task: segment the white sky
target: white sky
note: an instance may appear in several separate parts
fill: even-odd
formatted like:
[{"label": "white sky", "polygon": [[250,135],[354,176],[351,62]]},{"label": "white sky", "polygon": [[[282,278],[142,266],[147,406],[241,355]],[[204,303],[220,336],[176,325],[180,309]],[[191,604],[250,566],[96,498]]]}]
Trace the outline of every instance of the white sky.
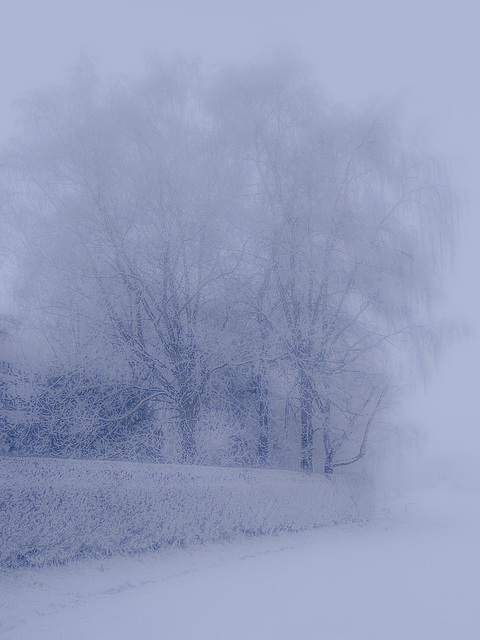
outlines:
[{"label": "white sky", "polygon": [[[480,202],[480,189],[477,178],[480,173],[480,88],[478,66],[480,61],[479,12],[475,0],[396,0],[243,0],[220,0],[3,0],[0,25],[0,139],[12,133],[15,119],[12,102],[35,88],[63,81],[66,72],[83,49],[97,57],[104,71],[133,73],[142,68],[141,55],[146,52],[199,54],[209,65],[250,58],[278,45],[296,47],[300,56],[312,62],[326,91],[333,99],[354,104],[375,94],[386,98],[405,97],[408,113],[429,126],[433,146],[442,153],[462,160],[453,178],[457,184],[468,191],[469,199],[458,256],[456,276],[448,283],[453,310],[480,328],[479,286],[480,257],[476,241],[480,227],[477,213]],[[480,340],[476,338],[447,355],[427,397],[421,395],[414,413],[434,427],[436,446],[441,449],[454,448],[460,458],[464,454],[473,460],[480,445],[476,400],[480,374]]]}]

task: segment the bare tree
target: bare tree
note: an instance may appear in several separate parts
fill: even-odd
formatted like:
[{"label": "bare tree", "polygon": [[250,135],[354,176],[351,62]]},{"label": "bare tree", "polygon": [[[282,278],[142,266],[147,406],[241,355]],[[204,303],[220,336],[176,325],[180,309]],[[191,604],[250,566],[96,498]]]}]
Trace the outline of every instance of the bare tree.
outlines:
[{"label": "bare tree", "polygon": [[[397,113],[375,105],[355,112],[328,104],[301,63],[286,58],[224,70],[209,80],[194,63],[154,61],[147,76],[139,82],[100,82],[89,63],[80,63],[68,88],[50,90],[28,103],[25,134],[4,158],[4,179],[22,243],[22,288],[30,325],[41,338],[44,364],[35,406],[40,422],[59,425],[64,434],[72,420],[80,426],[64,440],[81,442],[82,455],[108,441],[144,438],[170,461],[178,439],[178,458],[187,463],[209,460],[265,465],[276,464],[329,472],[363,458],[370,433],[393,393],[391,349],[413,343],[415,326],[428,321],[455,209],[442,163],[401,140]],[[69,412],[61,422],[55,418],[61,407]],[[207,451],[207,444],[219,447],[218,455]]]},{"label": "bare tree", "polygon": [[391,385],[385,357],[400,333],[404,341],[412,332],[412,324],[426,320],[429,302],[437,286],[437,266],[444,256],[445,238],[452,233],[454,201],[445,181],[445,172],[440,162],[402,143],[394,114],[379,107],[356,113],[328,106],[321,95],[316,94],[304,69],[286,59],[269,64],[253,65],[226,73],[217,90],[217,114],[232,139],[232,153],[241,154],[249,173],[249,206],[262,222],[251,226],[252,233],[264,240],[254,243],[264,269],[271,273],[270,308],[266,315],[272,330],[284,340],[275,358],[286,361],[295,372],[300,430],[300,467],[312,471],[314,449],[323,447],[324,469],[328,473],[347,460],[334,462],[343,442],[360,440],[358,452],[347,457],[353,463],[364,455],[371,423],[385,404],[387,390]]}]

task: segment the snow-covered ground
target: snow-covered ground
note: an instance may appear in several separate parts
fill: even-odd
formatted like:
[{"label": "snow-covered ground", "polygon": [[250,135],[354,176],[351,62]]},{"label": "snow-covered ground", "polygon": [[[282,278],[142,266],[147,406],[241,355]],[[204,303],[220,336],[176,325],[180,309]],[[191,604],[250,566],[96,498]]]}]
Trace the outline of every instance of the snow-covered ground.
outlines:
[{"label": "snow-covered ground", "polygon": [[308,638],[330,640],[478,640],[480,636],[480,495],[444,489],[414,491],[388,501],[379,511],[376,523],[360,527],[324,528],[298,534],[286,534],[179,550],[175,549],[147,555],[83,561],[60,567],[9,570],[0,574],[0,638],[7,640],[191,640],[279,640]]}]

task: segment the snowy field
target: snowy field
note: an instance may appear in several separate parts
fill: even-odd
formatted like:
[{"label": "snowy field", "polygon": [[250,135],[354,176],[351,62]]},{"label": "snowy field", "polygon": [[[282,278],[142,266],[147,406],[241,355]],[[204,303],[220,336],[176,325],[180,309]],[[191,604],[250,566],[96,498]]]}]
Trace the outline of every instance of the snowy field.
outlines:
[{"label": "snowy field", "polygon": [[288,534],[194,547],[185,550],[175,549],[140,556],[81,561],[61,567],[27,568],[5,571],[1,574],[0,611],[2,640],[237,640],[295,640],[306,637],[328,640],[477,640],[480,636],[480,495],[444,489],[411,492],[381,505],[375,524],[361,526],[324,528],[298,534]]}]

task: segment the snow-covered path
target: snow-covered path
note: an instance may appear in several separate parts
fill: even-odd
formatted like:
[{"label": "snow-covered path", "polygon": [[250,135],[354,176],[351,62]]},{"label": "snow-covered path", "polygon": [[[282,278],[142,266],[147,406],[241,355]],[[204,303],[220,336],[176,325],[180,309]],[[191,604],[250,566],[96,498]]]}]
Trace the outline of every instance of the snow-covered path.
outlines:
[{"label": "snow-covered path", "polygon": [[399,500],[375,525],[354,529],[331,529],[209,546],[192,550],[177,550],[140,557],[85,561],[64,567],[10,571],[1,575],[0,600],[0,638],[7,640],[177,640],[259,640],[315,638],[327,640],[478,640],[480,636],[480,500],[478,495],[436,490],[407,495]]}]

